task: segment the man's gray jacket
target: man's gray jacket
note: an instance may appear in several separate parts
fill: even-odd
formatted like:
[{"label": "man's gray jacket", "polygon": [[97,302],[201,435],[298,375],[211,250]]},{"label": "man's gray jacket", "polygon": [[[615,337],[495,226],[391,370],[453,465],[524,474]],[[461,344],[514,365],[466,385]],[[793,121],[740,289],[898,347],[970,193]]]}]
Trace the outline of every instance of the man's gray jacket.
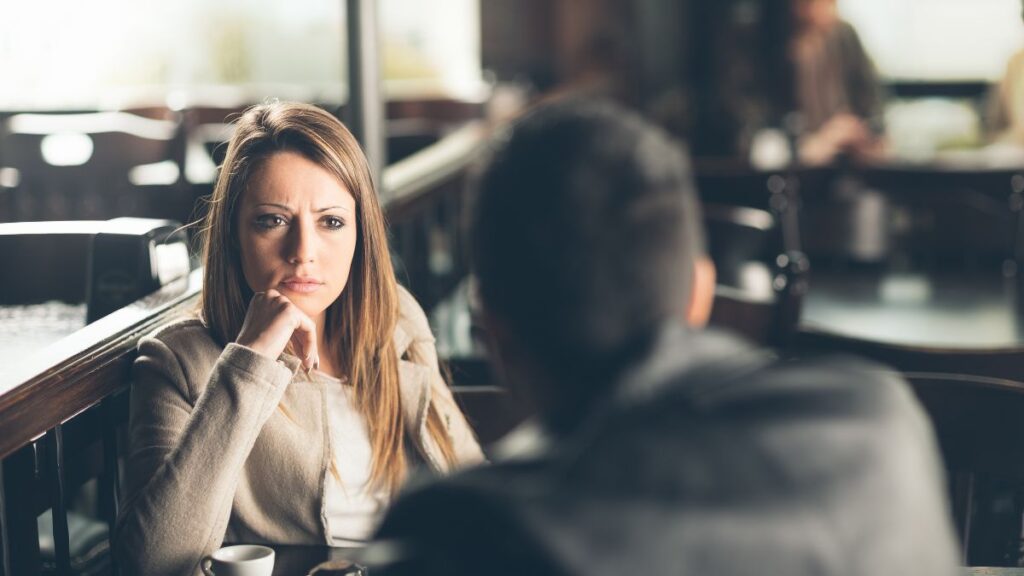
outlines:
[{"label": "man's gray jacket", "polygon": [[930,422],[907,384],[895,373],[850,357],[801,362],[778,362],[727,335],[666,327],[655,339],[646,356],[617,380],[612,395],[577,428],[533,454],[473,470],[411,492],[397,502],[379,531],[380,539],[398,544],[403,559],[382,574],[511,575],[774,575],[942,576],[960,573],[947,500],[945,477]]}]

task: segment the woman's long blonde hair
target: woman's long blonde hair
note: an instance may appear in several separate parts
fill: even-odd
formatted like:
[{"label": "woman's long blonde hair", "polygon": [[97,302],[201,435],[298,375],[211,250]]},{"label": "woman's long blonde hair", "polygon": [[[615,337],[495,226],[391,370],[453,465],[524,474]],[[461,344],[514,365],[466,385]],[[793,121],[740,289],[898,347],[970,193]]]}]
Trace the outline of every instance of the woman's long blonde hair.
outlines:
[{"label": "woman's long blonde hair", "polygon": [[[366,159],[353,135],[334,117],[320,108],[300,103],[272,103],[251,107],[237,121],[210,203],[201,234],[205,267],[200,314],[211,332],[223,345],[237,339],[252,293],[242,272],[235,213],[236,204],[263,161],[276,152],[287,151],[298,153],[335,175],[355,198],[358,225],[357,241],[348,282],[340,297],[327,308],[324,338],[329,348],[320,354],[333,354],[354,388],[357,409],[368,424],[372,452],[371,485],[394,492],[407,475],[403,411],[400,404],[398,360],[393,338],[399,311],[397,288],[388,247],[385,223]],[[437,411],[430,409],[427,422],[428,433],[435,440],[449,464],[455,463],[453,446]]]}]

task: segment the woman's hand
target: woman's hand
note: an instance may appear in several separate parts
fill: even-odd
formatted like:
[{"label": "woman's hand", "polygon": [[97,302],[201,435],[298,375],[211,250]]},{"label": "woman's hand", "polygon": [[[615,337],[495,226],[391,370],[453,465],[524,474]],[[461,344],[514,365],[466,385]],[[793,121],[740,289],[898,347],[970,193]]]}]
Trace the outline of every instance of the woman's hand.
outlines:
[{"label": "woman's hand", "polygon": [[877,146],[875,139],[867,125],[864,121],[848,113],[842,113],[834,116],[829,120],[816,132],[806,137],[801,143],[799,149],[799,155],[802,162],[807,165],[816,166],[830,163],[841,153],[845,152],[857,155],[863,151],[868,151]]},{"label": "woman's hand", "polygon": [[263,355],[276,359],[282,353],[289,342],[302,360],[303,368],[308,371],[319,367],[316,327],[314,322],[288,299],[276,290],[271,289],[265,292],[256,292],[251,301],[236,343],[247,347]]}]

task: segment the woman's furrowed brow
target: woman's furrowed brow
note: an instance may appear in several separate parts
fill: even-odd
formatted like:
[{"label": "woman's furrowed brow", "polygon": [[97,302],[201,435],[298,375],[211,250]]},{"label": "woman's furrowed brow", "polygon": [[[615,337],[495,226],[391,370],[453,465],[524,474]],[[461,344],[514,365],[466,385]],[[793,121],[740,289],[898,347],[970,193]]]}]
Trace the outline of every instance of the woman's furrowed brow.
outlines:
[{"label": "woman's furrowed brow", "polygon": [[291,211],[292,209],[291,207],[284,204],[276,203],[271,203],[260,203],[255,205],[258,207],[263,206],[267,206],[280,208],[286,210]]},{"label": "woman's furrowed brow", "polygon": [[333,205],[313,210],[317,213],[322,213],[331,210],[339,210],[347,212],[352,212],[351,208],[340,205]]},{"label": "woman's furrowed brow", "polygon": [[[340,205],[332,205],[312,210],[315,213],[321,213],[333,210],[339,210],[347,212],[352,212],[351,208]],[[265,206],[279,208],[288,211],[294,210],[290,206],[279,203],[265,202],[256,204],[257,207]]]}]

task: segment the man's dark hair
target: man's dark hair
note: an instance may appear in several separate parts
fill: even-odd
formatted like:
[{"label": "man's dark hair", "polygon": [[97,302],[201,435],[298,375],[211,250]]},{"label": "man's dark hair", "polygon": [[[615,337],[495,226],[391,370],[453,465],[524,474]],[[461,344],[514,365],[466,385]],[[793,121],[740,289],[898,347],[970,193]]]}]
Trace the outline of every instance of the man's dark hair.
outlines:
[{"label": "man's dark hair", "polygon": [[701,220],[685,154],[663,131],[649,124],[635,114],[608,102],[570,100],[538,109],[514,125],[505,138],[500,140],[478,178],[471,233],[472,258],[484,306],[552,376],[583,376],[587,369],[608,372],[670,315],[681,319],[689,301],[695,259],[704,252]]}]

